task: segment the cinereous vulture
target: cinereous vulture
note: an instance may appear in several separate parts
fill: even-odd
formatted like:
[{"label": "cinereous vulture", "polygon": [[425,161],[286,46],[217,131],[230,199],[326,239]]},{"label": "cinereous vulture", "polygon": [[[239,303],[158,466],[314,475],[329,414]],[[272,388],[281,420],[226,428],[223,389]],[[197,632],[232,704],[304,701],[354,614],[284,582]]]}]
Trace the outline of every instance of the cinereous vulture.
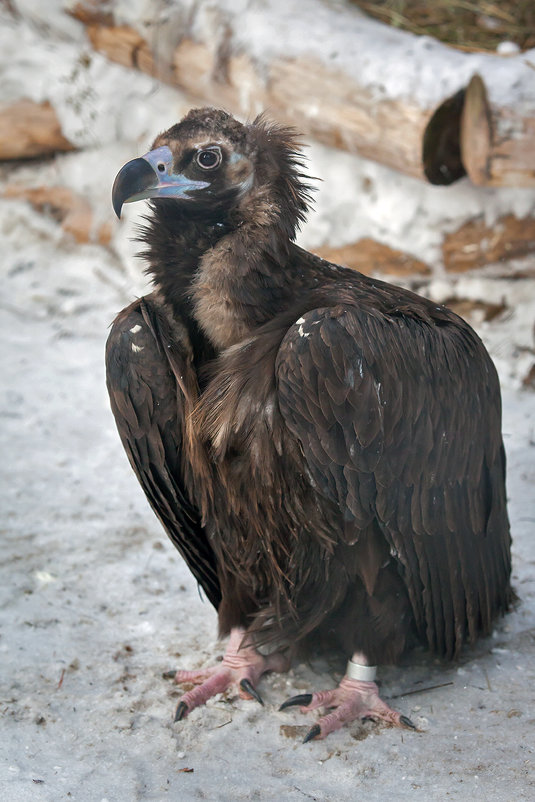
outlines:
[{"label": "cinereous vulture", "polygon": [[283,704],[328,709],[304,739],[321,738],[355,718],[374,717],[398,726],[414,726],[380,699],[374,679],[376,663],[396,663],[408,648],[419,643],[447,659],[458,655],[462,644],[490,631],[494,617],[507,608],[510,598],[510,539],[506,503],[500,392],[496,371],[481,341],[468,324],[451,311],[413,293],[328,262],[298,247],[293,240],[311,199],[294,130],[259,119],[244,125],[222,110],[196,109],[156,139],[150,152],[125,164],[114,181],[113,204],[118,216],[124,203],[150,198],[150,215],[141,235],[155,291],[124,309],[114,322],[107,345],[107,381],[116,425],[132,466],[153,509],[218,614],[220,632],[231,637],[222,663],[198,672],[179,671],[175,679],[195,684],[179,701],[176,720],[236,682],[242,697],[261,699],[256,686],[265,671],[284,671],[298,650],[342,649],[349,659],[346,674],[336,689],[297,696]]}]

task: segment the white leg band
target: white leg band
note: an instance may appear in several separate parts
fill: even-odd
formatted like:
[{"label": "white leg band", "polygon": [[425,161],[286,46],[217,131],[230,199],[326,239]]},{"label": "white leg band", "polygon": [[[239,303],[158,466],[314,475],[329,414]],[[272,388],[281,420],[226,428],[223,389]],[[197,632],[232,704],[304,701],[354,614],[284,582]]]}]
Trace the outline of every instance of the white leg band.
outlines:
[{"label": "white leg band", "polygon": [[349,660],[347,664],[346,672],[346,676],[351,679],[363,681],[374,681],[376,677],[377,667],[360,664]]}]

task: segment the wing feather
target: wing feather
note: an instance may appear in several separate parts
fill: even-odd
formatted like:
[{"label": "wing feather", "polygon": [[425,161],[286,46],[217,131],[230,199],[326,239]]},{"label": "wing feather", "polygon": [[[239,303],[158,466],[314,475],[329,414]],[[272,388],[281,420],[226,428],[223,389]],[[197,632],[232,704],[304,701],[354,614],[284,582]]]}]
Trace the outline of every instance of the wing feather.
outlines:
[{"label": "wing feather", "polygon": [[211,603],[217,608],[222,600],[215,557],[200,519],[200,514],[187,493],[181,463],[181,452],[184,428],[184,407],[183,398],[175,372],[186,375],[187,364],[180,365],[180,350],[174,341],[172,358],[176,363],[171,366],[169,354],[171,343],[165,341],[157,304],[142,298],[120,313],[112,327],[106,349],[107,383],[112,409],[120,436],[132,467],[153,509]]},{"label": "wing feather", "polygon": [[345,305],[312,310],[291,327],[281,345],[276,364],[279,406],[287,427],[299,442],[312,480],[321,494],[340,505],[346,521],[352,520],[363,530],[375,519],[399,564],[399,570],[407,587],[417,625],[433,649],[447,656],[457,654],[466,635],[472,640],[480,630],[488,632],[494,615],[507,606],[510,574],[509,535],[505,496],[503,449],[500,430],[500,394],[495,370],[479,339],[461,319],[440,317],[440,325],[416,316],[390,315]]}]

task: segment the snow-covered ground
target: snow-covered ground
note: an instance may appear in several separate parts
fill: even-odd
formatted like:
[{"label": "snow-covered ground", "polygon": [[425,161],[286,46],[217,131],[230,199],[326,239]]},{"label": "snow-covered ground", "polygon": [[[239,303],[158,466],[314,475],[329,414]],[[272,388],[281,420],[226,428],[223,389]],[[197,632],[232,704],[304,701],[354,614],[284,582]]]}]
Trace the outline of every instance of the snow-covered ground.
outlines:
[{"label": "snow-covered ground", "polygon": [[[401,668],[382,670],[383,695],[419,725],[420,733],[389,729],[367,722],[341,730],[321,742],[300,743],[314,719],[294,709],[279,714],[278,704],[294,693],[333,686],[344,667],[338,660],[295,665],[287,675],[265,677],[260,684],[266,707],[234,697],[217,698],[176,725],[171,721],[179,690],[164,674],[171,669],[203,666],[223,651],[216,641],[216,618],[149,508],[123,453],[107,404],[102,356],[108,326],[115,313],[144,288],[140,265],[132,258],[131,223],[143,210],[128,208],[126,225],[117,225],[110,247],[74,243],[55,220],[20,201],[0,200],[2,389],[1,396],[2,551],[0,589],[0,799],[9,802],[72,800],[78,802],[148,800],[352,800],[365,795],[372,800],[534,800],[535,768],[533,693],[535,666],[535,394],[519,388],[518,327],[526,339],[532,323],[535,288],[525,283],[514,315],[480,329],[498,363],[504,387],[504,435],[508,455],[510,510],[514,543],[514,584],[521,602],[474,651],[466,651],[459,665],[441,664],[419,653]],[[104,134],[103,109],[123,138],[127,131],[117,108],[109,106],[109,75],[118,81],[128,72],[112,65],[106,70],[95,56],[91,76],[97,135],[90,148],[48,161],[1,168],[0,181],[28,186],[64,184],[91,198],[97,221],[112,220],[108,189],[120,164],[143,151],[163,125],[160,100],[172,97],[143,76],[124,95],[137,115],[127,144]],[[389,222],[401,238],[413,234],[428,258],[437,241],[425,240],[426,219],[416,228],[417,211],[452,208],[451,223],[464,196],[465,209],[496,208],[512,197],[510,207],[529,207],[527,195],[454,188],[431,188],[395,175],[390,186],[376,179],[368,212],[385,231]],[[322,176],[316,229],[305,229],[303,242],[314,245],[320,230],[335,243],[336,226],[351,218],[366,176],[376,177],[384,169],[355,159],[352,183],[343,198],[336,189],[348,173],[329,151],[315,146],[313,172]],[[47,42],[47,51],[67,74],[65,44]],[[327,200],[337,197],[339,206],[328,218]],[[177,118],[186,100],[173,94]],[[17,72],[9,72],[12,91]]]}]

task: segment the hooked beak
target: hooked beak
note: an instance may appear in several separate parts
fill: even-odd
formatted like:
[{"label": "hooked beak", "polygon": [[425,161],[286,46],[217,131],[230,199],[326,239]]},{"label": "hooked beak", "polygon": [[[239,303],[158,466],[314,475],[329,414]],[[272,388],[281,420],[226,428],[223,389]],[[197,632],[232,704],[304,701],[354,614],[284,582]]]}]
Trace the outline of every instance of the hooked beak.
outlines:
[{"label": "hooked beak", "polygon": [[112,202],[115,213],[120,218],[123,204],[149,198],[160,198],[164,197],[173,198],[192,199],[190,192],[208,187],[210,182],[192,180],[181,174],[173,174],[173,159],[172,152],[167,146],[163,146],[125,164],[116,176],[112,191]]}]

